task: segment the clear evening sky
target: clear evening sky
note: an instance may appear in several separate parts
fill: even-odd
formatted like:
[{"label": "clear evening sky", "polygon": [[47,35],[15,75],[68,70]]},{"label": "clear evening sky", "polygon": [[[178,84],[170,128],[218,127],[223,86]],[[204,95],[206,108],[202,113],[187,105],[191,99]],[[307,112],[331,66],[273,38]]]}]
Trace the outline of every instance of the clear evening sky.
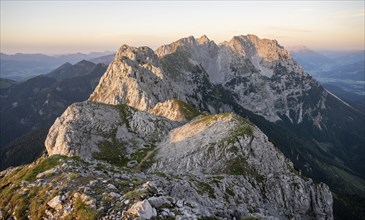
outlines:
[{"label": "clear evening sky", "polygon": [[277,39],[283,46],[305,45],[314,49],[364,49],[364,1],[262,1],[258,2],[248,1],[122,1],[1,1],[1,52],[10,54],[18,52],[29,53],[42,53],[55,54],[62,53],[116,50],[123,44],[138,46],[146,45],[154,48],[191,35],[198,37],[205,34],[211,39],[218,43],[230,39],[236,35],[253,33],[262,38]]}]

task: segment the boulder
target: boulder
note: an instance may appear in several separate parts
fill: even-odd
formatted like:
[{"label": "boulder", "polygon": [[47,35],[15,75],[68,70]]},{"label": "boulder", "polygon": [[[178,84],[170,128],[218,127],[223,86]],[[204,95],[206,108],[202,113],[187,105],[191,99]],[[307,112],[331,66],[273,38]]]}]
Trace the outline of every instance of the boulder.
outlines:
[{"label": "boulder", "polygon": [[132,206],[127,212],[127,214],[135,216],[140,220],[150,219],[155,216],[157,215],[157,213],[155,209],[151,206],[148,200],[142,200],[144,201],[139,201],[132,205]]},{"label": "boulder", "polygon": [[64,207],[62,205],[61,196],[59,195],[57,196],[56,196],[47,203],[47,205],[54,209],[59,210],[60,210]]}]

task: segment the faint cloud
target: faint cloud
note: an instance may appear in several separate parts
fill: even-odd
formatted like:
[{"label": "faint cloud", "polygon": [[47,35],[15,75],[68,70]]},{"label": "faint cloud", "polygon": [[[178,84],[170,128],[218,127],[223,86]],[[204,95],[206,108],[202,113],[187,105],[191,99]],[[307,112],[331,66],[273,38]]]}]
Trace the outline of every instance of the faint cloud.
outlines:
[{"label": "faint cloud", "polygon": [[286,39],[290,37],[289,36],[283,35],[268,34],[265,34],[263,35],[269,38]]},{"label": "faint cloud", "polygon": [[292,27],[285,27],[273,26],[269,26],[266,28],[273,30],[280,31],[289,32],[306,33],[315,32],[315,30],[305,29],[298,28]]},{"label": "faint cloud", "polygon": [[343,12],[336,15],[334,16],[337,18],[364,18],[365,16],[365,10],[357,10],[359,11]]}]

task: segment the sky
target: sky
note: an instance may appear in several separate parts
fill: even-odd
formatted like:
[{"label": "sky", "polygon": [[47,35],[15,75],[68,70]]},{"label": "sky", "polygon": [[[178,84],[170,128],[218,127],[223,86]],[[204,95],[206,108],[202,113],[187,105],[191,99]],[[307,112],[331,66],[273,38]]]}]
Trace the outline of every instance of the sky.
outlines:
[{"label": "sky", "polygon": [[282,46],[290,46],[303,45],[316,50],[364,49],[365,6],[363,0],[357,1],[33,1],[1,0],[1,52],[11,54],[19,52],[26,53],[37,53],[54,54],[111,50],[116,51],[123,44],[134,46],[148,46],[154,49],[161,45],[170,43],[184,37],[191,36],[199,37],[204,34],[217,43],[230,40],[233,36],[250,34],[254,34],[261,38],[276,39]]}]

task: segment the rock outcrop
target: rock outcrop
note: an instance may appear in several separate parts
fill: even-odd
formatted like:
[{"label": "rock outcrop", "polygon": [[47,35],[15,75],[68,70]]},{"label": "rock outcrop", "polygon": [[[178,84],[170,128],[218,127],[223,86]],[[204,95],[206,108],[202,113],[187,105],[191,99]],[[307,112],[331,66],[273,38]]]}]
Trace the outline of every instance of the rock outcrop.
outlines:
[{"label": "rock outcrop", "polygon": [[99,84],[88,100],[92,101],[115,105],[120,104],[127,104],[130,106],[140,110],[147,110],[160,102],[175,98],[177,98],[177,94],[175,91],[171,81],[167,80],[164,72],[161,67],[159,59],[151,49],[147,47],[136,48],[123,45],[116,55],[113,61],[109,66],[106,72],[100,80]]},{"label": "rock outcrop", "polygon": [[88,161],[94,157],[108,159],[108,154],[115,154],[115,156],[124,156],[132,154],[136,151],[152,145],[161,140],[167,132],[179,124],[164,117],[153,115],[143,111],[139,111],[127,105],[122,105],[114,106],[86,101],[81,103],[76,103],[68,107],[64,113],[55,122],[51,128],[45,142],[45,145],[49,155],[55,155],[78,156]]}]

